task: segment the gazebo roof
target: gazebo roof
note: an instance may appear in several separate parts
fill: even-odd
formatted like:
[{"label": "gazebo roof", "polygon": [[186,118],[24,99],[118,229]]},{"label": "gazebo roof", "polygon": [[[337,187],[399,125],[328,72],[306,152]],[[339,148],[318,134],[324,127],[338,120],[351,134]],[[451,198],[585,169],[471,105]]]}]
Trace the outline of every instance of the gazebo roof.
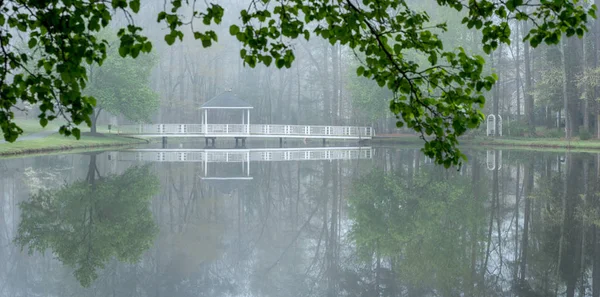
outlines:
[{"label": "gazebo roof", "polygon": [[241,99],[236,94],[231,91],[226,91],[211,99],[202,105],[200,109],[253,109],[253,106]]}]

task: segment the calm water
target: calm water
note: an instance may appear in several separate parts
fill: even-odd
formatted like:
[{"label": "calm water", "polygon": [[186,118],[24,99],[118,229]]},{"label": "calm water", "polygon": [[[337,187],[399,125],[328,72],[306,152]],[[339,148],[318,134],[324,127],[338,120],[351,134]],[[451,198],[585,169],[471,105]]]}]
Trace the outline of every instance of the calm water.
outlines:
[{"label": "calm water", "polygon": [[440,169],[413,149],[377,148],[363,159],[322,161],[252,161],[248,164],[213,163],[206,172],[201,162],[137,162],[109,153],[64,155],[2,160],[0,165],[0,296],[417,296],[591,296],[600,292],[600,275],[600,218],[598,157],[594,154],[499,151],[470,151],[470,161],[461,171]]}]

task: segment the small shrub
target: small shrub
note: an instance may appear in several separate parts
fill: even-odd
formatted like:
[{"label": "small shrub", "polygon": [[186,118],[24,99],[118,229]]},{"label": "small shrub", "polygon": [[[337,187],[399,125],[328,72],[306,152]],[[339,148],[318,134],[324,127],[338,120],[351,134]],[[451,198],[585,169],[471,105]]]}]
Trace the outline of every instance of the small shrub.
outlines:
[{"label": "small shrub", "polygon": [[465,134],[462,137],[466,139],[472,139],[476,137],[485,136],[486,134],[486,129],[484,124],[483,124],[478,127],[479,128],[471,129],[467,130]]},{"label": "small shrub", "polygon": [[581,140],[588,140],[592,138],[592,136],[590,132],[586,129],[580,129],[579,134],[580,141]]},{"label": "small shrub", "polygon": [[564,136],[564,130],[560,129],[550,129],[546,131],[545,136],[549,138],[563,138]]},{"label": "small shrub", "polygon": [[523,137],[528,132],[528,128],[526,124],[522,122],[518,121],[513,121],[507,125],[505,133],[502,134],[507,135],[511,137]]}]

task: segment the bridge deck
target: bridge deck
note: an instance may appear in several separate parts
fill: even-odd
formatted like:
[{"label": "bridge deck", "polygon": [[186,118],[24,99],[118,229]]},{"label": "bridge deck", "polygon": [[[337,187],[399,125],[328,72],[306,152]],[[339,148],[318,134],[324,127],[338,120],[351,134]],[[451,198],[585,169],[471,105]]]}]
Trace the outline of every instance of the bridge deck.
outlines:
[{"label": "bridge deck", "polygon": [[339,139],[371,139],[373,135],[373,129],[369,127],[345,126],[321,126],[299,125],[277,125],[255,124],[247,125],[239,124],[142,124],[140,125],[126,125],[118,127],[118,133],[123,135],[153,137],[190,137],[221,138],[225,137],[234,138],[316,138]]}]

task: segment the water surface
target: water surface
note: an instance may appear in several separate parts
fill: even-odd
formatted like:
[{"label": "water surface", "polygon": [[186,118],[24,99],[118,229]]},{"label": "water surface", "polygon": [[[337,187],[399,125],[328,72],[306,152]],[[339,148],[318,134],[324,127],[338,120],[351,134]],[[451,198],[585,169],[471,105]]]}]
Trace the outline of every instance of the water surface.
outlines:
[{"label": "water surface", "polygon": [[277,160],[234,163],[214,162],[206,171],[202,162],[136,161],[113,153],[73,154],[0,160],[0,296],[483,296],[589,296],[600,293],[600,217],[598,197],[599,162],[597,154],[506,151],[471,151],[469,163],[459,170],[436,167],[416,149],[376,148],[365,158],[321,160]]}]

